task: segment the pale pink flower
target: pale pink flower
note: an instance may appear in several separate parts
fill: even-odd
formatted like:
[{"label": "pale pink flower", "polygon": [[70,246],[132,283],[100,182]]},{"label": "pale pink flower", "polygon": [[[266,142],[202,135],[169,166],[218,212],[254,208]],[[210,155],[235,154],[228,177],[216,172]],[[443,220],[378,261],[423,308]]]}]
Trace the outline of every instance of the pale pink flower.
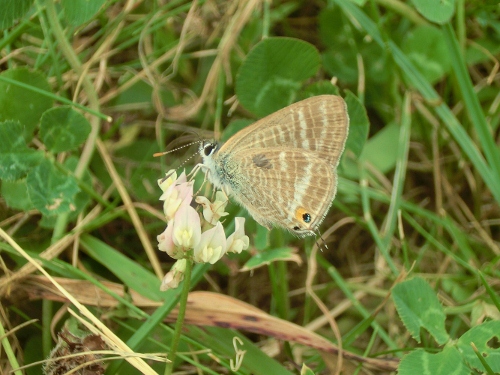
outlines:
[{"label": "pale pink flower", "polygon": [[157,237],[159,250],[167,253],[171,257],[175,259],[182,259],[185,255],[185,249],[179,247],[174,243],[173,238],[174,220],[170,220],[164,232]]},{"label": "pale pink flower", "polygon": [[186,267],[187,259],[180,259],[175,262],[171,269],[164,277],[161,284],[160,289],[161,291],[165,291],[169,289],[173,289],[177,288],[180,282],[184,279],[184,275]]},{"label": "pale pink flower", "polygon": [[194,247],[193,256],[195,262],[202,263],[208,263],[213,264],[223,257],[226,251],[226,240],[224,230],[221,223],[217,221],[216,226],[206,231],[201,235],[201,239],[199,243]]},{"label": "pale pink flower", "polygon": [[234,233],[230,235],[227,239],[227,252],[237,253],[239,254],[243,250],[248,249],[249,245],[249,237],[245,235],[244,230],[244,226],[245,218],[239,217],[235,217],[235,229]]},{"label": "pale pink flower", "polygon": [[220,191],[217,191],[215,200],[212,204],[205,196],[198,196],[194,199],[198,204],[202,205],[203,209],[203,216],[206,221],[215,226],[221,217],[228,215],[228,213],[224,211],[228,203],[228,199],[224,193]]},{"label": "pale pink flower", "polygon": [[[177,175],[176,170],[172,169],[167,172],[165,177],[161,179],[158,180],[158,185],[163,192],[164,192],[172,185],[177,181]],[[186,182],[184,177],[184,181],[180,181],[182,182]]]},{"label": "pale pink flower", "polygon": [[216,198],[213,203],[203,196],[196,197],[196,202],[202,206],[204,219],[214,227],[202,233],[200,215],[191,205],[193,197],[193,181],[188,181],[184,171],[178,178],[176,172],[173,170],[168,172],[164,179],[158,180],[158,184],[163,192],[159,200],[164,200],[164,212],[168,222],[167,229],[157,237],[159,250],[164,251],[177,261],[168,273],[164,276],[160,289],[163,291],[177,287],[183,279],[187,261],[213,264],[222,258],[227,251],[237,253],[248,248],[250,239],[244,234],[244,218],[235,218],[235,231],[230,237],[226,239],[223,227],[219,220],[229,214],[224,211],[228,203],[227,195],[220,191],[216,193]]},{"label": "pale pink flower", "polygon": [[175,215],[172,231],[172,238],[174,245],[181,248],[184,250],[188,250],[194,248],[199,243],[201,235],[201,225],[200,218],[195,209],[188,205],[181,205],[181,206]]},{"label": "pale pink flower", "polygon": [[163,207],[165,215],[168,221],[172,220],[181,204],[190,204],[193,197],[193,184],[191,181],[187,181],[184,171],[177,179],[176,171],[169,171],[166,178],[157,181],[163,192],[159,199],[164,201],[164,207]]},{"label": "pale pink flower", "polygon": [[175,245],[172,238],[173,220],[169,222],[164,232],[157,236],[158,246],[159,250],[162,251],[166,252],[169,256],[174,257],[173,254],[173,250],[175,249]]}]

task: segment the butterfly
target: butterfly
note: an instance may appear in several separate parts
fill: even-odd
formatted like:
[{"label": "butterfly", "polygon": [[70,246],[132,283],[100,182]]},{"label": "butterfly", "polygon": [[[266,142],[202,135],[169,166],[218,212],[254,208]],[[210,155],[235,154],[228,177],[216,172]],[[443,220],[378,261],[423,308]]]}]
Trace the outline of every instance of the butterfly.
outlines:
[{"label": "butterfly", "polygon": [[239,131],[223,144],[212,141],[204,141],[200,143],[199,152],[203,160],[202,168],[205,172],[208,179],[215,187],[221,189],[246,209],[258,223],[269,229],[273,226],[282,227],[301,237],[315,234],[331,206],[337,190],[337,167],[345,146],[349,127],[349,120],[346,103],[340,96],[330,95],[321,95],[300,101],[278,111]]}]

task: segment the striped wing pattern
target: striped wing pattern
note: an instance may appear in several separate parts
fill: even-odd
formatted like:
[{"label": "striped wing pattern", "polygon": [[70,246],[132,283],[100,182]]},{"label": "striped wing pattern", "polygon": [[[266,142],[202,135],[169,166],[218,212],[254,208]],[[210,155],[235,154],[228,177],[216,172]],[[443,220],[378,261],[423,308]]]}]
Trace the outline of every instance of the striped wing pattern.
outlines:
[{"label": "striped wing pattern", "polygon": [[[231,180],[228,184],[233,197],[239,201],[259,223],[269,228],[273,224],[289,230],[298,235],[306,235],[319,226],[332,202],[336,191],[336,176],[330,165],[310,151],[278,147],[264,150],[252,149],[237,153],[230,161],[228,167],[239,169],[235,175],[240,177]],[[311,221],[306,224],[300,215],[302,211],[311,215]],[[290,169],[300,171],[300,173],[290,173]],[[261,161],[256,164],[255,160]]]},{"label": "striped wing pattern", "polygon": [[221,147],[218,154],[242,152],[247,149],[256,148],[263,148],[281,146],[289,148],[305,149],[317,152],[319,157],[325,160],[335,168],[338,164],[339,160],[344,148],[348,132],[348,125],[349,121],[345,102],[340,96],[328,95],[323,95],[310,98],[294,104],[278,111],[260,120],[237,133]]},{"label": "striped wing pattern", "polygon": [[336,168],[344,148],[348,132],[348,116],[344,100],[340,96],[322,95],[301,101],[272,114],[239,132],[227,141],[213,156],[213,162],[217,167],[215,172],[224,189],[246,208],[259,223],[267,227],[275,225],[285,228],[300,236],[313,235],[325,216],[335,196],[337,183]]}]

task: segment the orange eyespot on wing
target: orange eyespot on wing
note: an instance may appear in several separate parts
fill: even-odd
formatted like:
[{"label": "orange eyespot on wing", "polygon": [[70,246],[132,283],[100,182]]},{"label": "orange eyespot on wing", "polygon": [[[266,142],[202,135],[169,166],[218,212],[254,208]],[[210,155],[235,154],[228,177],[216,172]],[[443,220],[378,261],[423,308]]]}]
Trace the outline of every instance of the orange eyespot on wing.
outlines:
[{"label": "orange eyespot on wing", "polygon": [[297,220],[306,224],[309,224],[312,220],[311,214],[307,212],[307,210],[303,207],[298,207],[295,213],[295,217]]}]

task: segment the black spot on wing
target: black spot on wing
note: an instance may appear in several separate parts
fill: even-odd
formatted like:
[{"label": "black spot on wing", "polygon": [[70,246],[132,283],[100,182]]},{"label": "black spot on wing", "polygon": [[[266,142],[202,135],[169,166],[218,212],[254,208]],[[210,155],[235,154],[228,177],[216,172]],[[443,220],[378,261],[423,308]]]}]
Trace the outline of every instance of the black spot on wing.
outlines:
[{"label": "black spot on wing", "polygon": [[272,165],[270,161],[268,160],[264,154],[258,154],[254,156],[253,156],[252,160],[255,165],[260,168],[267,169],[272,169]]}]

